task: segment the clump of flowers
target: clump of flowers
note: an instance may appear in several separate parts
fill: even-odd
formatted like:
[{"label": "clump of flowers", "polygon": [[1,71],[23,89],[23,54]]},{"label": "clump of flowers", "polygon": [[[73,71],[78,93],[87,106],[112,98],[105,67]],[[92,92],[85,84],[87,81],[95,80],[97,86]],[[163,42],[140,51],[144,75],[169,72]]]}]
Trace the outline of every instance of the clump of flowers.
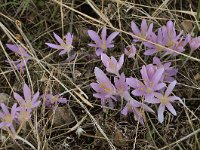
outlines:
[{"label": "clump of flowers", "polygon": [[[141,29],[139,29],[135,22],[131,21],[131,27],[133,34],[143,39],[137,39],[137,37],[133,36],[133,43],[132,43],[124,49],[124,54],[130,58],[134,58],[137,52],[134,44],[141,42],[146,49],[144,53],[146,55],[152,55],[157,54],[158,57],[153,57],[153,62],[149,64],[143,65],[140,71],[141,78],[133,77],[126,78],[125,72],[120,73],[121,68],[123,67],[124,59],[124,55],[121,55],[119,62],[113,56],[109,56],[103,53],[108,48],[105,43],[106,48],[101,49],[102,44],[97,44],[100,38],[96,32],[89,30],[88,32],[90,36],[96,44],[90,44],[90,46],[96,47],[100,51],[99,56],[101,53],[101,59],[105,67],[107,72],[113,74],[111,77],[112,78],[114,74],[114,84],[113,86],[112,79],[108,78],[104,72],[100,68],[95,67],[95,74],[98,83],[91,83],[91,87],[98,93],[93,94],[95,98],[100,98],[102,103],[103,109],[105,112],[105,103],[108,102],[110,103],[108,108],[113,108],[113,103],[117,103],[120,101],[122,105],[124,100],[126,101],[126,105],[121,110],[122,114],[126,115],[130,112],[134,113],[134,118],[142,124],[144,125],[145,117],[145,111],[154,112],[147,104],[160,104],[158,111],[158,121],[162,123],[164,120],[164,114],[165,106],[173,115],[177,115],[174,107],[170,104],[176,100],[183,104],[182,100],[176,96],[170,96],[176,84],[175,76],[178,72],[178,70],[172,66],[172,62],[162,62],[159,56],[166,55],[176,56],[180,53],[184,52],[187,44],[189,44],[192,51],[200,47],[199,43],[198,45],[199,38],[191,38],[190,34],[184,36],[182,31],[178,33],[175,29],[175,25],[172,21],[168,21],[167,24],[159,28],[155,34],[153,31],[153,24],[147,25],[146,19],[142,19]],[[101,32],[105,37],[105,30]],[[95,35],[92,38],[93,33]]]}]

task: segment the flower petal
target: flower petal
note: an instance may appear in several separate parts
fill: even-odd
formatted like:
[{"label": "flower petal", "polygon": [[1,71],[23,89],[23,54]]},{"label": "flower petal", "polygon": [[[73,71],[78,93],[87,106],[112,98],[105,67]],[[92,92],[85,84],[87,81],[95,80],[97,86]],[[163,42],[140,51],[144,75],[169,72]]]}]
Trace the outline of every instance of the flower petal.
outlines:
[{"label": "flower petal", "polygon": [[0,104],[2,109],[6,115],[10,114],[10,113],[7,107],[4,103],[2,103]]},{"label": "flower petal", "polygon": [[108,45],[113,42],[111,41],[120,33],[118,32],[115,32],[111,33],[108,37],[106,41]]},{"label": "flower petal", "polygon": [[17,101],[20,105],[21,104],[25,101],[24,100],[19,94],[14,92],[13,97],[14,95],[14,97]]},{"label": "flower petal", "polygon": [[120,58],[117,66],[118,68],[118,70],[120,70],[124,62],[124,54],[122,54]]},{"label": "flower petal", "polygon": [[149,49],[145,51],[144,54],[145,55],[152,55],[157,52],[156,49]]},{"label": "flower petal", "polygon": [[103,63],[105,67],[108,67],[108,65],[110,61],[110,59],[106,54],[102,53],[101,56],[102,63]]},{"label": "flower petal", "polygon": [[88,34],[92,40],[96,43],[99,43],[101,40],[97,33],[96,32],[92,30],[88,30]]},{"label": "flower petal", "polygon": [[25,101],[30,100],[31,100],[31,91],[27,84],[24,84],[23,88],[23,92],[25,100]]},{"label": "flower petal", "polygon": [[170,83],[166,91],[165,92],[165,96],[169,96],[172,92],[177,82],[175,81],[174,81]]},{"label": "flower petal", "polygon": [[125,115],[126,117],[128,113],[128,107],[126,105],[121,112],[121,114]]},{"label": "flower petal", "polygon": [[34,94],[32,101],[34,102],[38,100],[37,99],[39,98],[39,90],[38,92]]},{"label": "flower petal", "polygon": [[167,103],[166,106],[169,111],[175,116],[177,115],[175,110],[173,106],[172,107],[171,103]]},{"label": "flower petal", "polygon": [[63,39],[59,37],[56,33],[53,33],[55,38],[60,44],[64,44],[64,43]]},{"label": "flower petal", "polygon": [[105,26],[102,30],[101,34],[102,38],[102,41],[106,41],[107,30]]},{"label": "flower petal", "polygon": [[171,101],[169,102],[174,102],[176,100],[183,101],[177,96],[170,96],[167,98]]},{"label": "flower petal", "polygon": [[132,31],[135,35],[139,35],[140,33],[140,31],[138,27],[133,20],[131,23],[131,27]]},{"label": "flower petal", "polygon": [[45,43],[45,44],[54,49],[62,49],[64,48],[59,45],[54,44],[50,43]]},{"label": "flower petal", "polygon": [[157,70],[152,79],[153,84],[155,84],[156,85],[160,80],[163,74],[164,70],[164,68],[161,68],[157,69]]},{"label": "flower petal", "polygon": [[160,103],[158,110],[158,120],[161,124],[164,120],[164,114],[163,114],[165,109],[165,105],[161,104]]}]

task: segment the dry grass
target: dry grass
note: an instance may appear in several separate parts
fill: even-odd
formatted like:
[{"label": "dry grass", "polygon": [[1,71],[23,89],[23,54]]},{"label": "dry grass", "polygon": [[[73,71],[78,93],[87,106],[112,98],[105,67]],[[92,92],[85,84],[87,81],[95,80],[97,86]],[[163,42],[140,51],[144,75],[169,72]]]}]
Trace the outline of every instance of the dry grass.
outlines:
[{"label": "dry grass", "polygon": [[[124,46],[131,44],[130,31],[130,22],[133,20],[140,23],[143,18],[147,19],[150,24],[153,21],[155,28],[165,24],[167,20],[172,20],[176,22],[177,31],[184,30],[186,33],[188,25],[181,25],[186,19],[193,27],[199,24],[196,17],[197,7],[197,2],[185,1],[180,0],[176,1],[166,0],[161,1],[123,0],[97,1],[88,0],[84,1],[78,0],[51,0],[47,1],[39,0],[10,1],[4,0],[0,2],[0,32],[1,36],[0,43],[1,55],[0,83],[1,93],[6,93],[10,97],[6,103],[10,106],[14,103],[12,96],[13,91],[20,91],[24,82],[29,83],[34,91],[40,90],[41,93],[53,92],[54,93],[60,93],[69,99],[69,104],[54,111],[45,109],[44,104],[34,112],[33,120],[23,127],[19,134],[18,140],[14,140],[6,133],[2,129],[1,136],[1,149],[27,149],[31,147],[37,149],[127,149],[178,149],[182,150],[191,149],[195,150],[200,149],[200,96],[199,92],[200,79],[199,70],[200,54],[198,49],[191,55],[188,50],[177,57],[170,58],[179,70],[179,73],[177,77],[178,85],[175,92],[185,101],[186,107],[176,104],[178,114],[175,118],[170,113],[165,113],[165,120],[163,124],[158,123],[156,115],[146,114],[147,123],[144,128],[134,120],[133,116],[123,117],[119,112],[120,107],[103,114],[100,102],[94,98],[89,85],[94,79],[93,71],[95,66],[101,66],[100,59],[95,57],[94,50],[87,46],[89,39],[87,33],[87,29],[91,29],[100,30],[103,26],[107,26],[111,31],[120,31],[121,33],[117,40],[116,48],[111,54],[117,57],[122,53]],[[57,51],[50,50],[43,44],[48,41],[53,41],[52,32],[56,32],[63,36],[68,31],[72,32],[75,36],[74,44],[75,50],[78,54],[75,60],[68,63],[64,62],[67,56],[59,57]],[[6,49],[5,43],[21,43],[24,47],[34,59],[25,69],[24,73],[13,69],[3,61],[7,59],[10,60],[15,57]],[[129,76],[133,74],[137,76],[141,65],[151,62],[151,58],[143,57],[143,48],[138,46],[137,56],[135,61],[126,59],[123,71]],[[76,133],[82,129],[85,131],[79,137]]]}]

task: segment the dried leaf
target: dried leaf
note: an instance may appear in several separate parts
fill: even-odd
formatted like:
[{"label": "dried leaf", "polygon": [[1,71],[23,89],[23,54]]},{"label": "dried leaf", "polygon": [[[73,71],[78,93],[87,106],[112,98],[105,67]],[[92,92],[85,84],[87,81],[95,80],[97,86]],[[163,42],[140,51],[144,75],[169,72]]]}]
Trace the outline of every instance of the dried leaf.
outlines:
[{"label": "dried leaf", "polygon": [[191,33],[194,27],[193,24],[190,20],[183,20],[185,21],[181,22],[182,27],[185,33]]}]

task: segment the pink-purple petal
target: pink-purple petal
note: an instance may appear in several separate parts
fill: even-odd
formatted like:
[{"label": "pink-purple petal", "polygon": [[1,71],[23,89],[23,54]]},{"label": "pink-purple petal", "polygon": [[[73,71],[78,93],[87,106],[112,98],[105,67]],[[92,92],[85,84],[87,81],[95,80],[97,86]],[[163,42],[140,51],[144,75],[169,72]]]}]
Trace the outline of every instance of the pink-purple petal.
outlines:
[{"label": "pink-purple petal", "polygon": [[96,43],[99,43],[100,39],[101,40],[97,33],[96,32],[92,30],[88,30],[88,34],[92,40]]},{"label": "pink-purple petal", "polygon": [[64,43],[63,39],[59,37],[56,33],[53,33],[55,38],[60,44],[64,44]]},{"label": "pink-purple petal", "polygon": [[175,81],[174,81],[170,83],[166,91],[165,92],[165,96],[169,96],[172,92],[177,82]]},{"label": "pink-purple petal", "polygon": [[164,114],[163,114],[165,109],[165,105],[161,104],[160,103],[158,110],[158,120],[161,124],[164,120]]},{"label": "pink-purple petal", "polygon": [[19,94],[14,92],[13,97],[14,95],[15,100],[16,99],[19,104],[22,104],[24,100]]},{"label": "pink-purple petal", "polygon": [[54,49],[62,49],[64,48],[59,45],[54,44],[50,43],[45,43],[45,44]]},{"label": "pink-purple petal", "polygon": [[120,33],[118,32],[115,32],[111,33],[108,37],[106,41],[108,45],[109,44],[110,44],[115,37]]},{"label": "pink-purple petal", "polygon": [[131,23],[131,28],[133,32],[135,35],[139,35],[140,33],[140,31],[138,27],[133,20]]},{"label": "pink-purple petal", "polygon": [[23,88],[23,92],[25,100],[31,100],[31,90],[28,86],[27,84],[24,84]]},{"label": "pink-purple petal", "polygon": [[175,116],[177,115],[175,110],[173,106],[172,107],[171,103],[167,103],[166,106],[169,111]]}]

